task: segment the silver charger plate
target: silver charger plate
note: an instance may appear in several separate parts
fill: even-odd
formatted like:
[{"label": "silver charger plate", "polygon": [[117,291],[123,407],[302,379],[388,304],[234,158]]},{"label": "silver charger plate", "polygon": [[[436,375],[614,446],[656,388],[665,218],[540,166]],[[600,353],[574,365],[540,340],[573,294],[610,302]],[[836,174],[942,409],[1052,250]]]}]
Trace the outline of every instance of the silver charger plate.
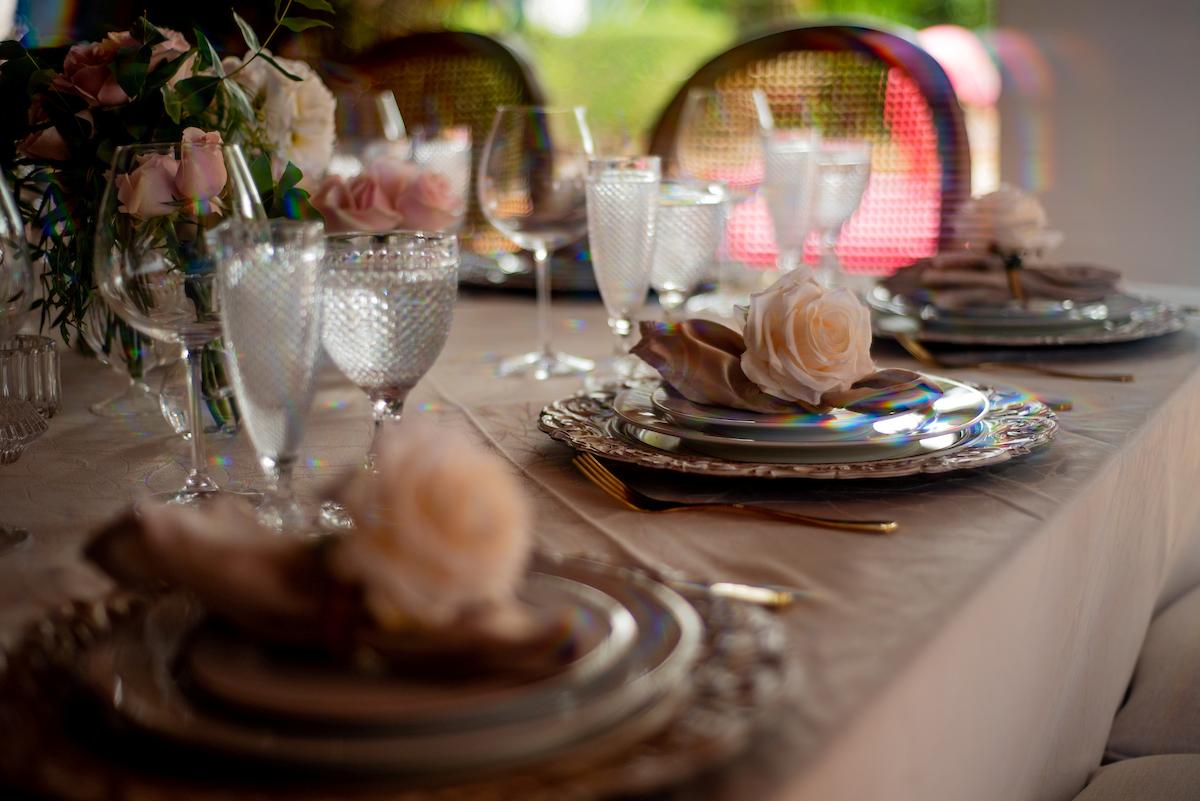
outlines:
[{"label": "silver charger plate", "polygon": [[215,700],[251,714],[336,726],[402,726],[410,731],[452,728],[540,716],[569,701],[576,690],[601,677],[630,652],[637,634],[637,623],[627,608],[605,593],[578,581],[533,572],[520,593],[523,601],[540,610],[559,610],[570,618],[569,646],[577,651],[574,658],[553,674],[531,680],[523,677],[463,677],[441,680],[436,676],[410,676],[387,671],[347,671],[343,665],[311,659],[297,660],[294,655],[263,647],[222,626],[200,626],[181,651],[177,665],[187,687],[194,687],[199,700]]},{"label": "silver charger plate", "polygon": [[612,393],[581,394],[546,405],[539,416],[538,427],[551,437],[575,448],[604,458],[646,467],[690,474],[741,477],[839,479],[885,478],[948,472],[996,465],[1029,453],[1049,443],[1057,435],[1058,423],[1054,413],[1040,402],[1024,395],[975,385],[988,398],[988,412],[980,422],[978,432],[957,447],[905,457],[868,461],[838,461],[821,464],[737,461],[699,453],[685,447],[655,447],[618,430],[623,421],[615,414]]},{"label": "silver charger plate", "polygon": [[1102,300],[1082,303],[1066,300],[1033,299],[1023,303],[1015,301],[1003,304],[949,308],[891,293],[885,286],[875,285],[867,296],[869,306],[880,312],[919,319],[929,326],[943,326],[953,328],[978,328],[1007,330],[1029,328],[1053,332],[1101,324],[1107,321],[1118,323],[1125,321],[1135,312],[1146,307],[1147,301],[1124,293],[1114,293]]},{"label": "silver charger plate", "polygon": [[943,317],[929,319],[929,312],[890,302],[885,289],[882,297],[873,292],[867,296],[872,308],[873,330],[877,336],[891,337],[897,334],[906,334],[924,341],[949,344],[1006,347],[1086,345],[1128,342],[1158,337],[1182,330],[1186,325],[1186,313],[1173,305],[1126,295],[1099,319],[1075,318],[1059,315],[1040,321],[1028,319],[1019,320],[976,317],[967,322],[961,317]]},{"label": "silver charger plate", "polygon": [[351,732],[315,727],[300,729],[291,723],[232,715],[194,701],[181,687],[174,667],[186,639],[204,617],[203,610],[183,595],[171,595],[152,605],[138,625],[121,629],[83,654],[76,669],[81,682],[104,707],[140,729],[186,747],[283,766],[368,775],[397,775],[426,780],[451,779],[516,767],[560,756],[597,758],[635,743],[665,726],[689,696],[688,677],[699,651],[703,628],[693,608],[669,588],[636,574],[613,574],[573,564],[561,572],[564,580],[581,582],[611,596],[629,611],[636,623],[637,637],[628,655],[599,681],[537,717],[430,731],[391,727]]},{"label": "silver charger plate", "polygon": [[[941,396],[931,399],[927,409],[916,409],[886,414],[867,414],[836,408],[823,413],[790,415],[766,414],[693,403],[664,385],[649,389],[649,402],[659,417],[664,416],[679,427],[722,437],[735,437],[753,440],[778,440],[806,446],[877,445],[896,444],[966,429],[978,422],[987,411],[987,398],[974,387],[948,378],[925,375],[941,392]],[[644,408],[640,395],[630,398],[637,406],[626,419],[641,426],[641,419],[650,420],[643,414],[632,415]],[[619,415],[624,416],[619,395],[614,405]],[[674,432],[655,428],[662,433]]]}]

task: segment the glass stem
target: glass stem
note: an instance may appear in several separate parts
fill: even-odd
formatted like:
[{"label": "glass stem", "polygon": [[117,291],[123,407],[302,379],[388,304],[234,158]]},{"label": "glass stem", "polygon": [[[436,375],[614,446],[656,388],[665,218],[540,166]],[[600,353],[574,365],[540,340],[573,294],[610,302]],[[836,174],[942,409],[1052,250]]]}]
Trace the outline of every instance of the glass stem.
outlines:
[{"label": "glass stem", "polygon": [[202,374],[201,361],[204,343],[184,343],[183,356],[187,365],[188,423],[192,435],[190,439],[191,455],[191,467],[183,489],[184,494],[201,494],[217,491],[217,486],[207,472],[207,461],[201,410]]},{"label": "glass stem", "polygon": [[366,469],[372,472],[376,471],[377,457],[382,436],[387,430],[401,422],[403,415],[404,405],[408,392],[404,391],[399,397],[379,398],[372,399],[373,419],[373,436],[367,458]]},{"label": "glass stem", "polygon": [[819,249],[818,280],[822,285],[833,288],[838,282],[838,265],[836,253],[837,231],[832,229],[822,229],[819,233]]},{"label": "glass stem", "polygon": [[680,322],[680,313],[683,308],[686,301],[686,295],[682,292],[670,290],[665,290],[659,293],[659,302],[664,314],[664,320],[668,323]]},{"label": "glass stem", "polygon": [[539,347],[543,354],[550,356],[552,353],[550,309],[551,305],[551,287],[549,273],[549,252],[544,246],[539,246],[533,250],[537,305],[537,329]]},{"label": "glass stem", "polygon": [[803,251],[795,249],[787,249],[779,252],[777,259],[777,263],[778,271],[782,274],[788,273],[796,269],[802,261]]},{"label": "glass stem", "polygon": [[269,457],[262,457],[260,462],[268,481],[268,491],[271,497],[278,503],[289,503],[294,499],[293,482],[293,474],[296,461],[294,457],[284,457],[277,459]]}]

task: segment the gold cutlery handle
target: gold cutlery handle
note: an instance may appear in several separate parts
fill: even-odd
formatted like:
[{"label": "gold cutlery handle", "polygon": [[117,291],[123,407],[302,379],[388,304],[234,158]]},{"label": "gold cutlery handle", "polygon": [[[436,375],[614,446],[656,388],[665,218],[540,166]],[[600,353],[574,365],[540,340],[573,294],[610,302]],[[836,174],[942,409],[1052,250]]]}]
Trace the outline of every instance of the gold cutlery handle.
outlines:
[{"label": "gold cutlery handle", "polygon": [[895,521],[877,521],[832,519],[788,512],[768,507],[738,503],[718,503],[675,507],[668,511],[689,510],[711,510],[758,515],[791,522],[797,522],[812,526],[836,530],[875,534],[890,534],[900,527]]}]

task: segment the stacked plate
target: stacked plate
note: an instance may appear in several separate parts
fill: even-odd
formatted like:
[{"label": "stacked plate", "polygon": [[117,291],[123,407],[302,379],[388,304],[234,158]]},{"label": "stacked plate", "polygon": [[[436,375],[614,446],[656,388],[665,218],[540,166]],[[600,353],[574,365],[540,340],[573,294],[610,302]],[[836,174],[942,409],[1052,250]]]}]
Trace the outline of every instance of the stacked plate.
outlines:
[{"label": "stacked plate", "polygon": [[860,413],[838,408],[821,414],[763,414],[692,403],[667,386],[654,384],[626,389],[613,399],[614,434],[672,453],[684,449],[733,461],[790,464],[838,464],[882,461],[950,451],[978,437],[990,406],[987,397],[974,387],[945,378],[925,376],[941,392],[926,404],[888,412]]},{"label": "stacked plate", "polygon": [[559,614],[570,621],[566,639],[557,645],[572,655],[550,674],[521,678],[482,674],[466,665],[414,672],[349,666],[264,646],[212,621],[193,602],[178,594],[161,600],[135,625],[120,630],[86,651],[77,668],[84,685],[104,707],[140,729],[189,748],[308,770],[458,779],[568,755],[573,759],[599,759],[646,739],[672,720],[690,694],[690,676],[701,648],[702,625],[693,607],[662,585],[640,575],[566,559],[531,572],[520,598],[537,611]]},{"label": "stacked plate", "polygon": [[1115,293],[1099,301],[1079,303],[1068,300],[1034,300],[996,305],[949,308],[891,292],[880,284],[869,293],[868,302],[874,313],[876,333],[917,335],[926,340],[960,344],[1035,345],[1095,344],[1143,339],[1174,332],[1184,327],[1184,315],[1170,305],[1122,293]]}]

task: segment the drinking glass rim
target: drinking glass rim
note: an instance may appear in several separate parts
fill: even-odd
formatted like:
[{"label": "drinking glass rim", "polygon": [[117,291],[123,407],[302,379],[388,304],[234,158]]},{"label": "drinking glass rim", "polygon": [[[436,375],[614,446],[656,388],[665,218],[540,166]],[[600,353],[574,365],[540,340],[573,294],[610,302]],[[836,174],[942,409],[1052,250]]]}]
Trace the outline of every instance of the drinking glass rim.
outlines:
[{"label": "drinking glass rim", "polygon": [[587,107],[582,105],[564,106],[551,106],[531,104],[501,104],[496,107],[497,114],[508,111],[525,113],[536,112],[547,114],[562,114],[569,113],[579,115],[586,113]]},{"label": "drinking glass rim", "polygon": [[457,244],[457,234],[449,232],[429,231],[414,229],[393,229],[388,231],[347,231],[325,234],[326,241],[348,241],[352,239],[366,238],[381,239],[396,236],[404,237],[412,240],[432,243],[445,242],[452,242]]},{"label": "drinking glass rim", "polygon": [[220,148],[224,150],[235,151],[239,153],[243,152],[240,144],[231,142],[222,142],[218,143],[208,142],[185,142],[181,141],[171,142],[160,142],[140,143],[120,145],[114,149],[114,162],[118,154],[125,152],[163,152],[167,149],[186,148],[206,149],[211,148]]}]

